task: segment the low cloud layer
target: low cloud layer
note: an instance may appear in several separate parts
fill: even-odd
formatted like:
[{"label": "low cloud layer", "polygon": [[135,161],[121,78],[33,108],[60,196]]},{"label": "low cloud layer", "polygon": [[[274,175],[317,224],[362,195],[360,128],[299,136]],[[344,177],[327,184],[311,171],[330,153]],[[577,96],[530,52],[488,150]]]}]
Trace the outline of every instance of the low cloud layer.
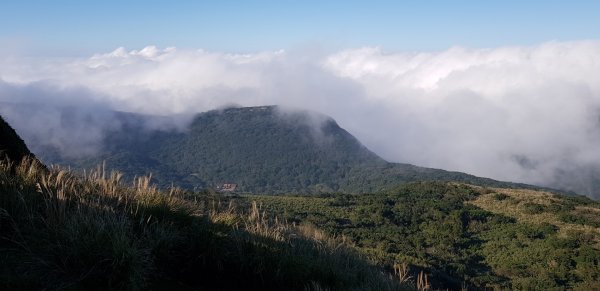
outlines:
[{"label": "low cloud layer", "polygon": [[[372,150],[389,160],[465,172],[497,179],[564,187],[588,194],[592,193],[600,162],[600,41],[552,42],[530,47],[507,47],[488,49],[451,48],[445,51],[424,53],[395,53],[376,48],[362,48],[329,53],[309,51],[276,51],[248,54],[230,54],[197,50],[159,49],[153,46],[131,51],[120,48],[112,52],[85,58],[33,58],[0,56],[0,102],[65,105],[82,108],[77,117],[89,121],[71,131],[86,137],[80,139],[83,145],[94,143],[104,127],[113,125],[101,121],[109,118],[111,110],[167,115],[196,113],[232,104],[247,106],[278,104],[288,107],[314,110],[331,116]],[[60,131],[61,122],[52,119],[52,112],[47,113],[46,122],[40,123],[4,106],[0,111],[21,132],[32,128],[41,132],[51,123],[55,131]],[[98,123],[98,132],[83,129]],[[68,152],[76,149],[62,147]]]}]

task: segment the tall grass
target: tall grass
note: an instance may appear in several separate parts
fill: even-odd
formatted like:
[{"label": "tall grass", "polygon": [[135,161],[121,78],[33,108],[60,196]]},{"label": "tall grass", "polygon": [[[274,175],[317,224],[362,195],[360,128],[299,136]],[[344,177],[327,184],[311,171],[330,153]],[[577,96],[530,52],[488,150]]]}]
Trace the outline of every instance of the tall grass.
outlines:
[{"label": "tall grass", "polygon": [[403,282],[382,272],[356,253],[344,238],[331,237],[310,225],[294,225],[266,216],[254,202],[249,209],[238,209],[234,204],[221,204],[217,197],[192,195],[176,188],[164,192],[151,185],[151,177],[137,177],[130,186],[125,185],[120,174],[115,172],[107,173],[102,166],[80,175],[55,167],[48,170],[29,158],[15,167],[7,162],[0,163],[0,276],[0,290],[50,289],[129,290],[152,289],[255,290],[390,290],[413,289],[408,281]]}]

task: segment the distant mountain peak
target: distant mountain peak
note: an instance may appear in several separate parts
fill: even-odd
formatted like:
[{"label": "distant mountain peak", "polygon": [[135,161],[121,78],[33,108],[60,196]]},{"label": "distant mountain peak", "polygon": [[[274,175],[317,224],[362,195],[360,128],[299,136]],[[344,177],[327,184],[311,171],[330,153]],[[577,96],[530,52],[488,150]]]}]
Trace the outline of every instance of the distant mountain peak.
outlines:
[{"label": "distant mountain peak", "polygon": [[242,106],[227,107],[223,109],[216,111],[221,111],[229,113],[233,113],[241,111],[251,112],[260,111],[274,111],[276,110],[280,107],[276,105],[263,105],[265,106],[261,106],[241,107]]}]

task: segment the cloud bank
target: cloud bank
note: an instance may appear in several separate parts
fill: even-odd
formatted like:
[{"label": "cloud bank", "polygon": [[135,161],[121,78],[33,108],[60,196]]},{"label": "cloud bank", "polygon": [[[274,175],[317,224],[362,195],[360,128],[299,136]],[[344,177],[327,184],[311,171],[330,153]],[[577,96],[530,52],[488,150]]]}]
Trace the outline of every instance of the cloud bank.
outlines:
[{"label": "cloud bank", "polygon": [[[250,106],[273,104],[318,111],[331,116],[368,147],[388,160],[459,171],[492,178],[565,188],[592,195],[600,171],[600,41],[551,42],[529,47],[506,47],[487,49],[452,48],[438,52],[386,52],[379,48],[359,48],[330,53],[307,51],[272,51],[249,54],[233,54],[195,50],[161,49],[151,46],[138,50],[119,49],[87,58],[50,58],[0,57],[0,102],[68,105],[86,109],[78,112],[89,123],[81,126],[83,137],[89,124],[98,124],[98,132],[89,131],[89,138],[79,139],[85,144],[95,143],[103,127],[115,126],[101,121],[113,110],[165,115],[197,113],[231,104]],[[49,112],[44,123],[25,118],[4,106],[0,111],[21,133],[40,125],[52,124],[53,131],[60,132],[61,125],[78,123],[53,121]]]}]

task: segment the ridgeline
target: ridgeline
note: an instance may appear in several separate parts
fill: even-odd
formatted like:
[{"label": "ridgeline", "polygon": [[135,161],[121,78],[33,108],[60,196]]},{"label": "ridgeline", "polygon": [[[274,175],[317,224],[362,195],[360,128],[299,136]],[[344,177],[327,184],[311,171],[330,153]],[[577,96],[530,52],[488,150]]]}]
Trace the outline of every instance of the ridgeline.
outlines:
[{"label": "ridgeline", "polygon": [[389,163],[372,152],[329,117],[306,111],[287,111],[274,106],[262,106],[209,111],[196,115],[188,129],[182,130],[160,128],[155,130],[147,124],[160,124],[161,117],[123,113],[116,115],[122,127],[107,132],[100,152],[93,157],[77,158],[60,156],[56,150],[48,150],[38,153],[46,163],[55,163],[80,169],[89,169],[104,162],[111,168],[122,170],[129,178],[152,173],[155,182],[162,187],[174,185],[193,190],[217,188],[224,183],[236,184],[236,191],[241,192],[280,194],[287,193],[319,193],[328,192],[365,193],[390,189],[402,183],[417,181],[456,181],[476,185],[502,187],[532,187],[526,185],[502,182],[461,173],[421,167],[407,164]]}]

